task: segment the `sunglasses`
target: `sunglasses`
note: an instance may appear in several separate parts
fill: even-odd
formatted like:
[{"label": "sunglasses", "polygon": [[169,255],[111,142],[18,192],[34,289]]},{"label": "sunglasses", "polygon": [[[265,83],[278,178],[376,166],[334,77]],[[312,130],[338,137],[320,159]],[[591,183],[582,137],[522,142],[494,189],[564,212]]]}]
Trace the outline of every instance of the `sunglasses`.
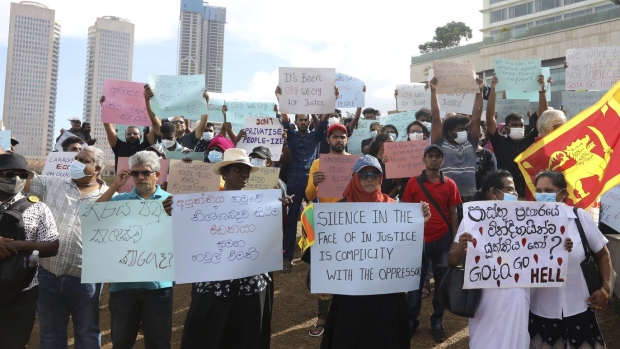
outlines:
[{"label": "sunglasses", "polygon": [[134,177],[138,177],[141,175],[145,177],[149,177],[152,174],[156,172],[154,171],[131,171],[131,176]]},{"label": "sunglasses", "polygon": [[182,120],[173,120],[175,121],[171,121],[171,123],[176,124],[184,124],[184,121]]},{"label": "sunglasses", "polygon": [[28,172],[21,172],[11,171],[7,171],[5,172],[4,173],[4,178],[11,179],[15,177],[15,176],[19,176],[19,178],[26,180],[30,175],[30,173]]},{"label": "sunglasses", "polygon": [[358,175],[360,179],[377,179],[381,178],[382,174],[378,172],[359,172]]}]

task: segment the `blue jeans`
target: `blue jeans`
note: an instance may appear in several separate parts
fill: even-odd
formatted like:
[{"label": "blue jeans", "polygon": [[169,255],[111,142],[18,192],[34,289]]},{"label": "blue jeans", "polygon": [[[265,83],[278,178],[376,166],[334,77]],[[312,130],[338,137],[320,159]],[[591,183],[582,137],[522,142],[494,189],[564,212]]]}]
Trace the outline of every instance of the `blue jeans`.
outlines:
[{"label": "blue jeans", "polygon": [[[447,257],[450,246],[452,242],[452,234],[448,232],[442,237],[435,241],[425,243],[421,269],[420,284],[418,290],[411,291],[407,293],[407,298],[409,321],[410,329],[415,329],[420,324],[418,319],[421,309],[422,296],[421,291],[426,277],[429,261],[432,265],[436,290],[438,289],[447,266]],[[431,328],[441,328],[443,315],[445,310],[438,296],[438,292],[434,292],[432,301],[433,309],[433,313],[430,318],[431,324]]]},{"label": "blue jeans", "polygon": [[38,307],[38,316],[40,327],[40,349],[63,349],[68,348],[67,328],[70,314],[73,321],[75,344],[75,349],[89,349],[101,347],[101,336],[99,324],[99,301],[102,284],[81,284],[81,278],[67,275],[57,276],[43,268],[39,266],[38,273],[39,290]]},{"label": "blue jeans", "polygon": [[142,289],[128,289],[110,292],[109,305],[111,316],[111,335],[114,348],[134,348],[140,326],[143,332],[145,348],[151,349],[156,348],[171,349],[173,294],[173,287],[152,290]]},{"label": "blue jeans", "polygon": [[302,202],[305,196],[305,191],[306,185],[296,184],[290,184],[287,188],[287,195],[294,195],[292,204],[288,206],[287,222],[284,228],[283,245],[283,249],[284,259],[292,260],[294,255],[298,223],[301,211]]}]

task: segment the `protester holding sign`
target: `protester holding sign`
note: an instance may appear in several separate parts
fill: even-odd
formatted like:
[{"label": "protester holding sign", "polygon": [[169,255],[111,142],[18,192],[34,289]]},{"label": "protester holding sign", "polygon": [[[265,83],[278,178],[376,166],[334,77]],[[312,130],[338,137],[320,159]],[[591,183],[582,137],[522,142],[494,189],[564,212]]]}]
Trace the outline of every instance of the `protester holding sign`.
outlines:
[{"label": "protester holding sign", "polygon": [[[111,316],[111,335],[113,346],[121,348],[130,348],[134,346],[140,327],[144,335],[145,346],[155,348],[171,348],[172,320],[173,282],[168,280],[163,282],[140,282],[110,283],[109,305]],[[160,172],[160,165],[159,158],[153,151],[140,151],[129,158],[129,166],[132,170],[123,170],[118,172],[112,184],[108,189],[96,202],[118,201],[125,200],[151,200],[162,201],[171,195],[160,188],[157,182]],[[125,184],[130,177],[134,177],[135,187],[131,192],[115,195]]]},{"label": "protester holding sign", "polygon": [[[574,248],[568,255],[568,270],[565,280],[565,287],[537,288],[532,290],[531,297],[529,333],[531,337],[530,348],[537,349],[551,347],[563,342],[577,348],[606,348],[594,311],[605,309],[610,298],[612,269],[610,255],[606,245],[608,241],[600,231],[588,213],[581,209],[567,211],[568,218],[567,235],[574,243]],[[562,173],[554,171],[545,171],[538,174],[535,179],[536,193],[536,202],[564,202],[568,196],[566,179]],[[600,272],[603,287],[590,294],[580,263],[586,259],[584,248],[586,241],[589,246]],[[583,238],[580,233],[579,224],[583,229]]]},{"label": "protester holding sign", "polygon": [[[409,332],[406,308],[406,300],[405,293],[380,294],[363,296],[334,295],[320,349],[337,348],[393,348],[404,349],[409,348]],[[361,202],[392,203],[397,202],[381,192],[382,168],[377,158],[369,155],[365,155],[357,160],[353,169],[353,176],[343,195],[345,202]],[[430,210],[427,203],[422,205],[425,223],[430,217]]]},{"label": "protester holding sign", "polygon": [[[368,155],[374,156],[378,159],[384,159],[384,143],[388,143],[393,142],[397,139],[392,136],[392,133],[382,132],[378,135],[377,135],[371,144],[369,150]],[[397,196],[400,190],[400,179],[387,179],[385,172],[385,165],[383,161],[379,160],[382,170],[383,179],[381,184],[382,192],[393,198]]]}]

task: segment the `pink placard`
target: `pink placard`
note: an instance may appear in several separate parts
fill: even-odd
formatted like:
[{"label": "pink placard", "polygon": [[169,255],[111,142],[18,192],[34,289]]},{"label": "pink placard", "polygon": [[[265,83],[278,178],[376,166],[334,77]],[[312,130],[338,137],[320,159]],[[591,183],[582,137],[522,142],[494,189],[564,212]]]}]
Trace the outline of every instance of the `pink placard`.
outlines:
[{"label": "pink placard", "polygon": [[353,167],[359,156],[357,155],[320,154],[319,170],[324,173],[326,177],[325,180],[318,185],[318,198],[341,198],[344,191],[351,179]]},{"label": "pink placard", "polygon": [[116,80],[105,80],[104,85],[104,92],[105,100],[102,106],[102,121],[106,123],[141,126],[151,126],[152,124],[148,115],[144,98],[144,87],[145,83]]},{"label": "pink placard", "polygon": [[[160,175],[157,182],[160,186],[167,181],[169,168],[169,159],[159,159],[160,163]],[[119,157],[118,159],[117,172],[122,171],[120,170],[130,169],[128,161],[130,157]],[[118,190],[119,193],[123,193],[132,191],[135,186],[132,176],[125,184],[125,185]]]},{"label": "pink placard", "polygon": [[384,152],[386,159],[385,165],[386,171],[386,178],[390,179],[395,178],[407,178],[419,175],[425,167],[423,160],[423,154],[424,150],[429,144],[429,140],[421,140],[417,141],[395,142],[384,143]]}]

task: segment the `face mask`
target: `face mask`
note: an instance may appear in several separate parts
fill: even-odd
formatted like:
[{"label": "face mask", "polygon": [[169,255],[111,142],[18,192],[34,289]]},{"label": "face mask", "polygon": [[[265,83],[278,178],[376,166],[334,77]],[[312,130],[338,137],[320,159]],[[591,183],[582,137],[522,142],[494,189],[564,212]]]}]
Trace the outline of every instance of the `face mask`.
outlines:
[{"label": "face mask", "polygon": [[378,131],[374,130],[370,132],[370,134],[372,138],[376,137],[377,133],[377,132]]},{"label": "face mask", "polygon": [[535,195],[537,203],[538,202],[556,202],[557,193],[537,193]]},{"label": "face mask", "polygon": [[509,137],[513,139],[514,140],[519,140],[523,139],[524,135],[524,128],[510,128],[509,131]]},{"label": "face mask", "polygon": [[424,122],[421,122],[427,129],[430,133],[431,129],[431,123],[426,121],[422,121]]},{"label": "face mask", "polygon": [[217,151],[213,150],[208,153],[208,159],[210,163],[218,163],[222,161],[222,153],[221,153]]},{"label": "face mask", "polygon": [[461,131],[457,132],[457,137],[454,139],[457,144],[464,144],[467,140],[467,131]]},{"label": "face mask", "polygon": [[396,133],[389,133],[390,137],[395,141],[396,141]]},{"label": "face mask", "polygon": [[86,175],[84,172],[85,167],[86,169],[86,164],[84,164],[76,160],[74,160],[69,167],[69,174],[72,179],[80,179],[89,176],[93,176],[91,175]]},{"label": "face mask", "polygon": [[203,132],[202,139],[206,141],[210,141],[213,137],[213,132]]},{"label": "face mask", "polygon": [[11,194],[16,194],[22,191],[25,185],[27,180],[25,180],[18,177],[20,176],[16,176],[10,179],[4,178],[0,178],[0,191]]},{"label": "face mask", "polygon": [[328,125],[332,126],[331,125],[340,123],[340,118],[333,117],[328,119]]},{"label": "face mask", "polygon": [[165,148],[169,148],[175,145],[176,142],[174,140],[162,139],[161,143]]},{"label": "face mask", "polygon": [[513,194],[507,193],[502,193],[504,194],[504,198],[503,201],[518,201],[518,196]]},{"label": "face mask", "polygon": [[409,140],[414,141],[419,140],[423,140],[424,135],[422,134],[424,133],[410,133],[409,136]]},{"label": "face mask", "polygon": [[265,159],[255,158],[251,158],[250,161],[251,165],[261,167],[266,167],[266,164],[267,160]]}]

